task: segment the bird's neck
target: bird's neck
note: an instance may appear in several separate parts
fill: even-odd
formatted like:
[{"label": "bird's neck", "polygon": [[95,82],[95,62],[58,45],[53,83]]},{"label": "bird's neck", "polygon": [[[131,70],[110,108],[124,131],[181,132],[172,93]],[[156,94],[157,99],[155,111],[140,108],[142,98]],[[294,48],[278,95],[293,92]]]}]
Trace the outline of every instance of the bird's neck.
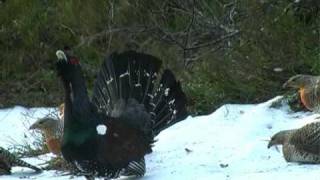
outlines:
[{"label": "bird's neck", "polygon": [[291,129],[289,130],[283,130],[282,133],[283,133],[282,136],[282,145],[286,143],[288,143],[288,142],[290,138],[292,133],[296,131],[296,129]]},{"label": "bird's neck", "polygon": [[75,103],[80,103],[80,105],[88,105],[82,103],[89,103],[89,98],[87,92],[86,83],[81,70],[80,65],[78,68],[74,70],[73,75],[70,81],[71,89],[71,96],[74,104]]},{"label": "bird's neck", "polygon": [[64,94],[65,94],[64,101],[65,104],[64,109],[64,128],[68,127],[69,123],[70,124],[72,113],[72,103],[71,92],[72,94],[70,82],[64,81],[63,80],[64,90],[65,91]]},{"label": "bird's neck", "polygon": [[73,71],[72,76],[69,80],[70,81],[64,81],[65,96],[64,101],[65,101],[64,118],[64,128],[69,128],[72,124],[76,123],[80,123],[80,122],[82,118],[75,118],[82,115],[83,114],[88,114],[88,111],[90,111],[90,101],[87,92],[86,84],[83,76],[80,67]]},{"label": "bird's neck", "polygon": [[60,139],[62,134],[59,133],[61,133],[56,125],[55,127],[49,128],[44,129],[43,132],[44,130],[44,135],[46,139]]}]

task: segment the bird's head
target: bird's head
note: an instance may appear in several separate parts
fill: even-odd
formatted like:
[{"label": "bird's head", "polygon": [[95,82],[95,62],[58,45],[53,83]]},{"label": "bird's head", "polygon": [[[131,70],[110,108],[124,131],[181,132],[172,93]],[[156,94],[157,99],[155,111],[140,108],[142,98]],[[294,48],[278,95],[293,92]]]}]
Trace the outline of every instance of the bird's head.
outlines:
[{"label": "bird's head", "polygon": [[300,75],[296,75],[292,77],[283,84],[283,88],[294,88],[298,89],[303,88],[309,83],[310,83],[313,76],[309,75],[304,75],[298,74]]},{"label": "bird's head", "polygon": [[66,80],[70,80],[71,76],[73,73],[75,71],[80,68],[80,62],[78,58],[74,56],[70,48],[66,47],[65,46],[64,50],[58,50],[56,51],[56,55],[58,60],[56,64],[57,64],[57,67],[58,75],[62,77]]},{"label": "bird's head", "polygon": [[286,131],[281,131],[273,135],[269,141],[268,145],[268,149],[269,148],[275,145],[283,145],[288,139],[289,134],[291,130],[284,130]]},{"label": "bird's head", "polygon": [[48,117],[43,118],[39,119],[29,127],[29,130],[39,130],[44,131],[57,126],[58,122],[59,124],[58,120]]}]

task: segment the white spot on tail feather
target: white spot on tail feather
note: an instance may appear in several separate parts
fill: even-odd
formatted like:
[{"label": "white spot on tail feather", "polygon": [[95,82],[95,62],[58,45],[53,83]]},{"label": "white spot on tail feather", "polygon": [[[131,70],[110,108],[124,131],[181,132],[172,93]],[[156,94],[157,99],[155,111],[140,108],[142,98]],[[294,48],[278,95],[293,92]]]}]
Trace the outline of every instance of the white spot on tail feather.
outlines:
[{"label": "white spot on tail feather", "polygon": [[127,75],[129,75],[129,72],[128,71],[124,73],[119,76],[121,78]]},{"label": "white spot on tail feather", "polygon": [[107,131],[107,127],[104,125],[102,124],[98,124],[100,125],[97,125],[96,129],[98,134],[101,135],[105,135]]},{"label": "white spot on tail feather", "polygon": [[107,81],[108,86],[113,80],[113,78],[111,78],[111,79]]},{"label": "white spot on tail feather", "polygon": [[175,100],[174,98],[173,100],[169,101],[168,105],[169,104],[170,105],[174,104]]},{"label": "white spot on tail feather", "polygon": [[176,115],[177,113],[176,109],[175,111],[174,109],[173,114]]},{"label": "white spot on tail feather", "polygon": [[164,93],[166,97],[167,96],[169,95],[169,90],[171,89],[167,88],[166,88]]},{"label": "white spot on tail feather", "polygon": [[149,105],[153,106],[155,108],[157,106],[153,103],[149,103]]}]

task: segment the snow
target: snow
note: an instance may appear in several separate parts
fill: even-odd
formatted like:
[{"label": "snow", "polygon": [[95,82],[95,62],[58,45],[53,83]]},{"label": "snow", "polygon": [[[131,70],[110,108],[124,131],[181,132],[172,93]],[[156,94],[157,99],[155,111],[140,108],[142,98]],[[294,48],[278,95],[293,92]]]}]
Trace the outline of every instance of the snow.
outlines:
[{"label": "snow", "polygon": [[[279,108],[271,108],[270,105],[282,97],[277,97],[269,101],[259,104],[239,105],[241,104],[228,104],[221,107],[211,114],[206,116],[190,117],[164,131],[158,136],[152,153],[146,156],[147,173],[142,179],[146,180],[165,179],[200,179],[234,179],[238,180],[255,179],[307,179],[319,179],[320,172],[319,165],[303,165],[295,163],[287,163],[282,156],[281,149],[279,153],[275,148],[267,149],[267,140],[276,132],[287,129],[298,128],[306,124],[317,120],[318,115],[307,112],[299,112],[295,113],[290,111],[288,106],[284,105]],[[28,125],[37,120],[33,117],[43,117],[54,108],[38,108],[26,109],[22,107],[15,107],[10,109],[0,110],[0,145],[3,147],[9,147],[15,144],[31,143],[34,139],[28,130]],[[26,168],[14,167],[12,176],[1,176],[1,179],[18,179],[22,177],[29,177],[33,179],[70,179],[69,175],[62,175],[62,172],[50,171],[46,171],[40,174],[32,174],[32,170]],[[26,161],[32,164],[42,164],[49,158],[53,156],[51,153],[34,158],[25,158]],[[30,114],[31,111],[33,116],[25,119],[25,114]],[[85,179],[82,177],[76,177],[73,179]]]}]

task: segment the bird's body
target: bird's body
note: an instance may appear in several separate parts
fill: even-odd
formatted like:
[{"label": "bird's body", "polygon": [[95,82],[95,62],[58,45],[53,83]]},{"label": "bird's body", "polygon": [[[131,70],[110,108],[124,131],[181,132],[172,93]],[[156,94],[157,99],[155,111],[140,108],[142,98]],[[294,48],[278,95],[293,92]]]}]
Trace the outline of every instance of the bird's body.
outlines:
[{"label": "bird's body", "polygon": [[315,122],[306,125],[298,129],[289,130],[281,131],[275,134],[271,139],[268,145],[268,149],[269,148],[274,145],[282,145],[283,156],[287,162],[311,163],[320,163],[320,122]]},{"label": "bird's body", "polygon": [[161,61],[150,55],[130,51],[118,54],[114,53],[105,60],[95,83],[92,98],[89,99],[78,59],[71,55],[69,52],[57,51],[57,55],[59,60],[57,64],[58,74],[61,78],[65,89],[64,128],[62,147],[62,152],[63,156],[66,160],[75,164],[87,176],[117,177],[122,171],[126,174],[142,176],[145,172],[145,167],[144,156],[152,151],[151,147],[154,141],[154,137],[164,129],[183,119],[187,116],[186,107],[186,99],[185,95],[182,91],[180,85],[175,79],[171,71],[165,69],[159,82],[157,78],[161,65]]},{"label": "bird's body", "polygon": [[292,162],[305,163],[316,164],[320,163],[320,155],[307,152],[297,148],[296,146],[289,143],[287,143],[283,145],[282,149],[283,155],[286,161],[288,162]]},{"label": "bird's body", "polygon": [[29,129],[38,130],[39,130],[43,133],[48,150],[54,154],[59,155],[61,154],[61,144],[63,132],[63,120],[59,119],[49,118],[51,117],[47,117],[39,119],[29,127]]},{"label": "bird's body", "polygon": [[320,76],[302,75],[297,75],[292,77],[285,83],[284,83],[283,87],[288,87],[298,89],[300,96],[300,98],[302,103],[308,110],[316,112],[320,112]]},{"label": "bird's body", "polygon": [[49,151],[53,153],[53,154],[60,155],[61,153],[61,139],[59,138],[46,138],[46,143]]},{"label": "bird's body", "polygon": [[11,174],[11,167],[15,166],[26,167],[35,170],[36,172],[40,172],[42,171],[41,169],[26,162],[20,159],[19,158],[12,154],[7,150],[1,147],[0,148],[0,175]]}]

